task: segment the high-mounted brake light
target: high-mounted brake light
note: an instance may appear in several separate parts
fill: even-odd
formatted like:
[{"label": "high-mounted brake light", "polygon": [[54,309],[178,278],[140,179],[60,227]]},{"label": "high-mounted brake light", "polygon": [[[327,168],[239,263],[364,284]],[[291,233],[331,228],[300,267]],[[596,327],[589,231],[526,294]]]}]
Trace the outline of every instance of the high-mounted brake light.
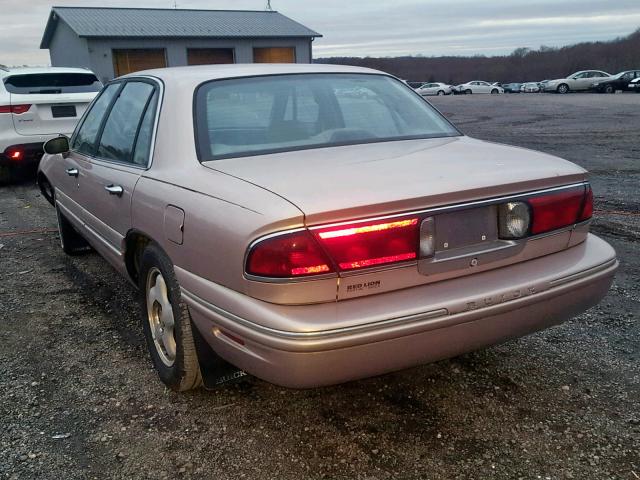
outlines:
[{"label": "high-mounted brake light", "polygon": [[284,278],[329,273],[333,271],[331,264],[313,236],[306,230],[271,237],[260,241],[253,246],[248,255],[246,270],[248,274],[265,277]]},{"label": "high-mounted brake light", "polygon": [[419,218],[407,218],[398,220],[366,222],[314,230],[315,234],[332,259],[336,262],[340,270],[350,270],[412,260],[417,258],[419,238]]},{"label": "high-mounted brake light", "polygon": [[589,214],[587,204],[589,200],[589,194],[590,188],[586,188],[582,186],[567,190],[531,197],[528,201],[532,208],[532,213],[531,234],[535,235],[547,232],[568,226],[582,220],[583,214]]},{"label": "high-mounted brake light", "polygon": [[25,113],[30,110],[32,104],[21,104],[17,105],[0,105],[0,113],[11,113],[19,115]]}]

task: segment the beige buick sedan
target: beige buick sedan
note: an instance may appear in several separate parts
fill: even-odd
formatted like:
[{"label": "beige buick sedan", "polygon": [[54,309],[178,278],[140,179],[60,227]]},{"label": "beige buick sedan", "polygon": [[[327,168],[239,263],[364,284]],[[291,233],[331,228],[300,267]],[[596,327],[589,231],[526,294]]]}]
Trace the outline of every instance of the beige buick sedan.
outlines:
[{"label": "beige buick sedan", "polygon": [[317,387],[380,374],[461,354],[557,324],[597,303],[606,294],[618,264],[613,248],[589,232],[593,195],[584,169],[562,159],[527,150],[467,138],[402,81],[376,70],[339,66],[249,64],[161,69],[127,75],[108,84],[87,111],[70,140],[64,136],[47,142],[38,178],[43,193],[56,207],[62,248],[70,255],[94,248],[142,292],[142,323],[151,357],[162,381],[176,391],[199,386],[207,372],[229,364],[270,382],[291,387]]}]

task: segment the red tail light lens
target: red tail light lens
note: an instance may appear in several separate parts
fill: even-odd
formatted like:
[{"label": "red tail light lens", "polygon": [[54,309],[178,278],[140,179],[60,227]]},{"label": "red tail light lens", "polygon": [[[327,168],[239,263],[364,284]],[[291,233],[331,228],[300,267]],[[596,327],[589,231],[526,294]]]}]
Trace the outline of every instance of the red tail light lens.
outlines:
[{"label": "red tail light lens", "polygon": [[7,113],[20,114],[25,113],[31,108],[31,104],[21,104],[19,105],[1,105],[0,108],[0,113]]},{"label": "red tail light lens", "polygon": [[11,112],[14,114],[22,114],[27,112],[31,108],[31,104],[22,104],[20,105],[12,105],[11,108]]},{"label": "red tail light lens", "polygon": [[568,226],[575,223],[580,220],[584,210],[583,205],[587,196],[585,187],[578,187],[578,188],[532,197],[528,201],[532,208],[532,216],[531,233],[535,235]]},{"label": "red tail light lens", "polygon": [[284,278],[328,273],[333,271],[331,264],[313,236],[305,230],[264,239],[253,246],[249,253],[247,260],[247,273],[258,276]]},{"label": "red tail light lens", "polygon": [[589,219],[593,216],[593,208],[594,210],[593,201],[593,193],[590,185],[587,185],[584,199],[584,203],[581,214],[578,221],[585,221]]},{"label": "red tail light lens", "polygon": [[419,228],[418,218],[406,218],[389,221],[380,221],[354,224],[315,230],[314,233],[331,257],[337,264],[340,270],[350,270],[416,259],[418,250]]},{"label": "red tail light lens", "polygon": [[16,149],[8,149],[5,153],[5,154],[9,159],[14,160],[21,160],[23,155],[23,151]]}]

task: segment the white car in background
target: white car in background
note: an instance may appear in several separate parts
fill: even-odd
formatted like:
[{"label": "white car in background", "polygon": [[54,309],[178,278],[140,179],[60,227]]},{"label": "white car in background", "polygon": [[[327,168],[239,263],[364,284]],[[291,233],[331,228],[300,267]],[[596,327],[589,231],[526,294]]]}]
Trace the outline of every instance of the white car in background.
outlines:
[{"label": "white car in background", "polygon": [[463,94],[500,94],[504,93],[504,89],[500,86],[494,85],[484,81],[472,81],[467,83],[459,85],[455,88],[457,92]]},{"label": "white car in background", "polygon": [[416,92],[423,96],[442,95],[447,95],[452,93],[452,86],[444,83],[434,82],[430,83],[426,83],[417,88]]},{"label": "white car in background", "polygon": [[591,88],[592,84],[602,79],[611,77],[610,74],[602,71],[590,70],[585,71],[579,71],[565,78],[552,80],[546,83],[544,88],[546,92],[555,92],[563,94],[568,93],[571,91],[585,91]]},{"label": "white car in background", "polygon": [[635,91],[636,93],[640,93],[640,77],[635,79],[630,83],[629,83],[628,87],[631,91]]},{"label": "white car in background", "polygon": [[14,177],[15,173],[36,166],[43,153],[43,142],[62,134],[70,135],[89,104],[101,89],[102,85],[94,73],[86,69],[53,67],[33,68],[12,68],[0,67],[0,183],[8,182]]}]

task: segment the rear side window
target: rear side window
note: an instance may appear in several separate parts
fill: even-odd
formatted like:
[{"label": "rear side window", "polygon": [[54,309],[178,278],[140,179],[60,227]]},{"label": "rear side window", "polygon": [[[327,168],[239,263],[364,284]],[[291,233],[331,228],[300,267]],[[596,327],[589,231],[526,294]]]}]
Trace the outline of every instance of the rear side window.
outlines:
[{"label": "rear side window", "polygon": [[97,137],[103,117],[116,93],[120,89],[120,84],[109,84],[103,91],[93,104],[87,113],[80,127],[76,132],[72,140],[71,148],[76,151],[88,155],[93,155]]},{"label": "rear side window", "polygon": [[101,137],[96,155],[101,158],[130,163],[132,159],[132,154],[139,126],[154,89],[152,84],[140,82],[127,82],[110,112]]},{"label": "rear side window", "polygon": [[156,91],[150,101],[139,128],[133,158],[133,163],[140,166],[146,166],[148,163],[149,152],[152,141],[152,137],[156,114],[155,116],[158,96],[158,92]]},{"label": "rear side window", "polygon": [[51,94],[72,93],[97,92],[101,90],[102,85],[94,74],[86,73],[43,73],[39,74],[25,74],[11,75],[4,80],[5,87],[8,92],[16,94]]}]

